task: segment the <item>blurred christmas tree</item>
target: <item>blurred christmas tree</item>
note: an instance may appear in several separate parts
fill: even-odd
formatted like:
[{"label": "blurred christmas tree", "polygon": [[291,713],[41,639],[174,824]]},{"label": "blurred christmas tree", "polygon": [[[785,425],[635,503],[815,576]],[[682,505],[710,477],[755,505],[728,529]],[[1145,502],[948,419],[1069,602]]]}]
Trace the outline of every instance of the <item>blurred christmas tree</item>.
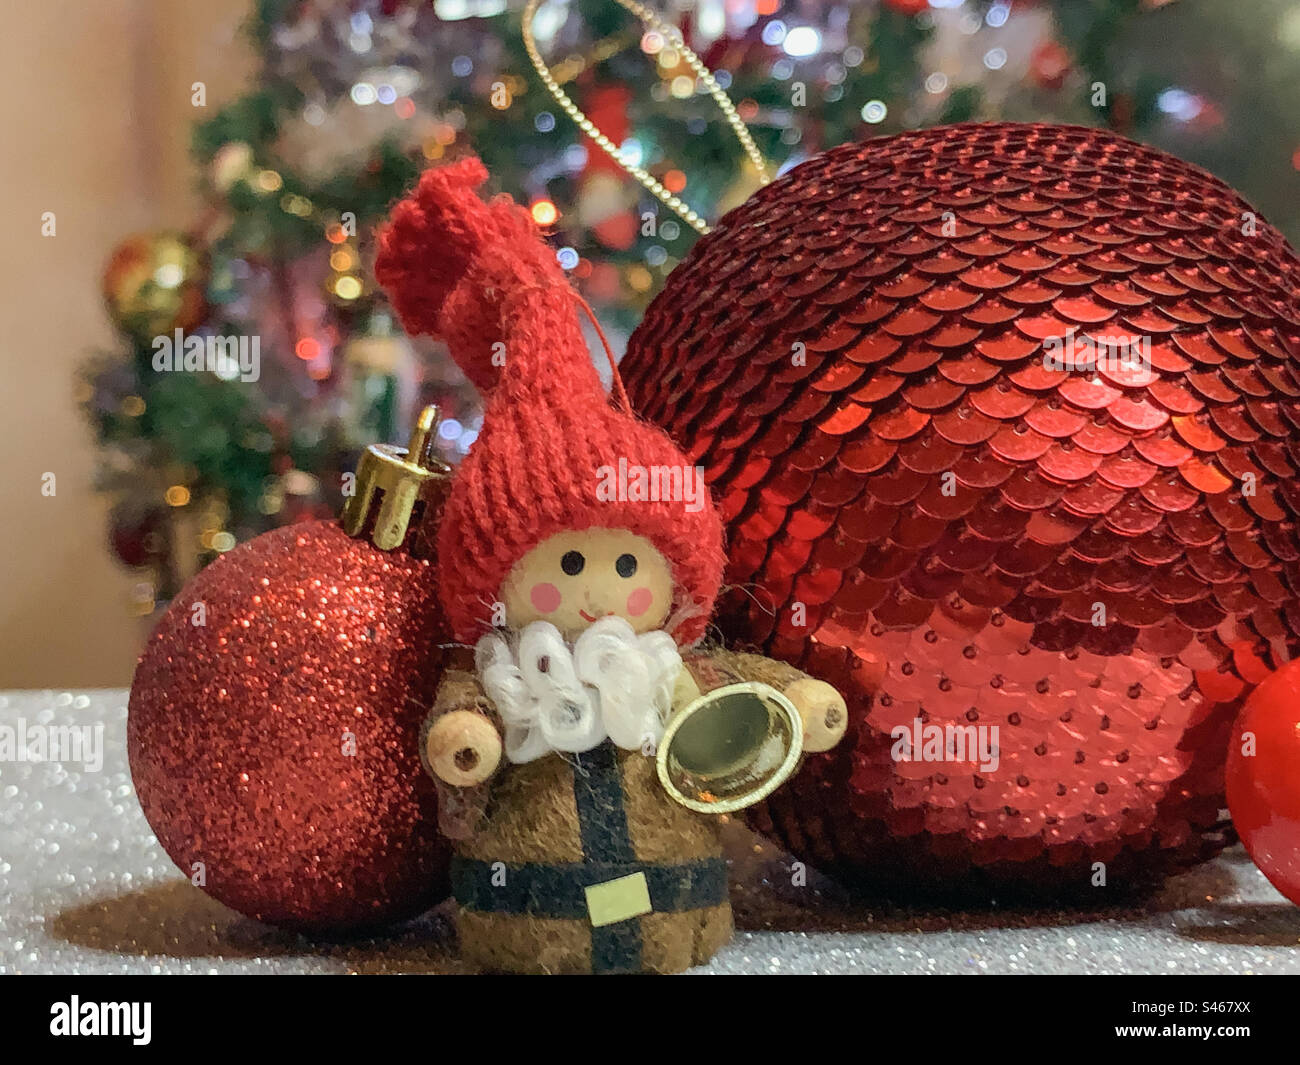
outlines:
[{"label": "blurred christmas tree", "polygon": [[[138,587],[137,612],[149,613],[205,561],[271,526],[338,512],[344,476],[368,441],[402,441],[414,410],[433,401],[445,412],[439,445],[452,462],[471,445],[477,425],[476,397],[438,347],[402,337],[370,275],[373,228],[426,165],[473,150],[485,159],[497,188],[524,202],[554,238],[557,256],[615,336],[633,326],[655,289],[697,236],[581,133],[534,75],[521,36],[520,4],[479,0],[255,0],[247,30],[263,62],[257,84],[195,129],[193,142],[209,213],[187,234],[149,234],[124,241],[108,263],[103,287],[126,350],[99,355],[86,368],[82,397],[103,449],[100,486],[115,497],[110,542],[122,561],[152,571]],[[940,122],[999,118],[1105,124],[1212,166],[1249,193],[1256,187],[1235,119],[1273,110],[1279,121],[1262,124],[1270,175],[1293,174],[1294,119],[1279,114],[1291,96],[1231,91],[1236,75],[1215,44],[1222,6],[1210,0],[695,0],[664,11],[729,95],[774,171],[845,140]],[[750,195],[760,180],[673,36],[645,28],[612,0],[550,1],[532,22],[557,82],[621,152],[710,220]],[[1260,0],[1261,19],[1238,15],[1232,35],[1246,61],[1268,64],[1295,82],[1296,68],[1281,61],[1300,41],[1292,2]],[[1295,196],[1274,193],[1279,224],[1295,223]],[[1161,44],[1176,28],[1184,45],[1173,54]]]}]

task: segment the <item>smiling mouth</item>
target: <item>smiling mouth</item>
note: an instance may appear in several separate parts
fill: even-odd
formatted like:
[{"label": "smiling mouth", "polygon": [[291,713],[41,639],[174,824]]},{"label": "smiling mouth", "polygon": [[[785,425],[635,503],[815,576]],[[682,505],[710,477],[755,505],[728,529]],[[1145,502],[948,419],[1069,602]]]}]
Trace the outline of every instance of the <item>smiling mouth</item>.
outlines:
[{"label": "smiling mouth", "polygon": [[595,622],[598,618],[589,614],[585,611],[580,609],[578,612],[582,618],[589,622]]}]

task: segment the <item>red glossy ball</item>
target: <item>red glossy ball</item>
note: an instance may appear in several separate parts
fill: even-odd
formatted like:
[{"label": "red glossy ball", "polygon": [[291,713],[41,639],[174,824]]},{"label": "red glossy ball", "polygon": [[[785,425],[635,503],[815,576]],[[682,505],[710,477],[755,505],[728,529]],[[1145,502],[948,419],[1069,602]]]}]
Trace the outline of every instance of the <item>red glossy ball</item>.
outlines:
[{"label": "red glossy ball", "polygon": [[1279,892],[1300,906],[1300,662],[1291,662],[1261,683],[1249,697],[1235,726],[1226,766],[1226,792],[1234,826],[1252,859]]},{"label": "red glossy ball", "polygon": [[439,644],[447,642],[429,563],[348,537],[335,522],[315,522],[276,529],[224,555],[189,583],[158,624],[138,664],[129,704],[128,739],[132,777],[145,815],[163,847],[180,869],[220,902],[261,921],[306,930],[335,932],[384,924],[418,914],[446,896],[448,852],[437,831],[435,789],[419,763],[419,731],[442,671]]},{"label": "red glossy ball", "polygon": [[1226,738],[1242,695],[1297,649],[1300,380],[1300,259],[1229,187],[1196,167],[1100,129],[996,123],[937,128],[842,146],[799,165],[723,218],[674,271],[632,338],[621,369],[631,399],[703,465],[727,525],[730,596],[719,615],[722,635],[791,661],[843,687],[853,715],[848,738],[755,811],[755,822],[805,859],[863,885],[918,891],[1092,888],[1095,862],[1105,863],[1108,886],[1131,885],[1216,854],[1227,838],[1221,814]]}]

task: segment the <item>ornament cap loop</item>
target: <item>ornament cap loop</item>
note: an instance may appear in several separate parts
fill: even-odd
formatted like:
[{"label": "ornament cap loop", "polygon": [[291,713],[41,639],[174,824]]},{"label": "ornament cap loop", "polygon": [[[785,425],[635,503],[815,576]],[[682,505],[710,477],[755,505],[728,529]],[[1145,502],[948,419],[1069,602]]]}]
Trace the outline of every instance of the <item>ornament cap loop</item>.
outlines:
[{"label": "ornament cap loop", "polygon": [[443,499],[452,469],[433,455],[435,431],[440,419],[437,406],[427,406],[419,415],[406,448],[385,444],[372,444],[362,452],[356,473],[355,493],[345,502],[341,518],[344,530],[350,536],[367,538],[381,550],[393,550],[405,543],[417,510],[428,510]]}]

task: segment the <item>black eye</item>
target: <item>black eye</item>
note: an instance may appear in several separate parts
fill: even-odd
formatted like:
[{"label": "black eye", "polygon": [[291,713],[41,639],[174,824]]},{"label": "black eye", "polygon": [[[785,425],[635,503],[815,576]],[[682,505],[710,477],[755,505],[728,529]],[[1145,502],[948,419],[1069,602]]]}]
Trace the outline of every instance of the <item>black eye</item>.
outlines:
[{"label": "black eye", "polygon": [[615,565],[616,571],[620,577],[627,578],[632,576],[636,573],[638,564],[635,556],[629,553],[625,553],[617,559]]},{"label": "black eye", "polygon": [[568,551],[562,556],[561,563],[561,567],[564,573],[571,576],[577,575],[583,570],[585,563],[585,559],[582,553],[575,551]]}]

